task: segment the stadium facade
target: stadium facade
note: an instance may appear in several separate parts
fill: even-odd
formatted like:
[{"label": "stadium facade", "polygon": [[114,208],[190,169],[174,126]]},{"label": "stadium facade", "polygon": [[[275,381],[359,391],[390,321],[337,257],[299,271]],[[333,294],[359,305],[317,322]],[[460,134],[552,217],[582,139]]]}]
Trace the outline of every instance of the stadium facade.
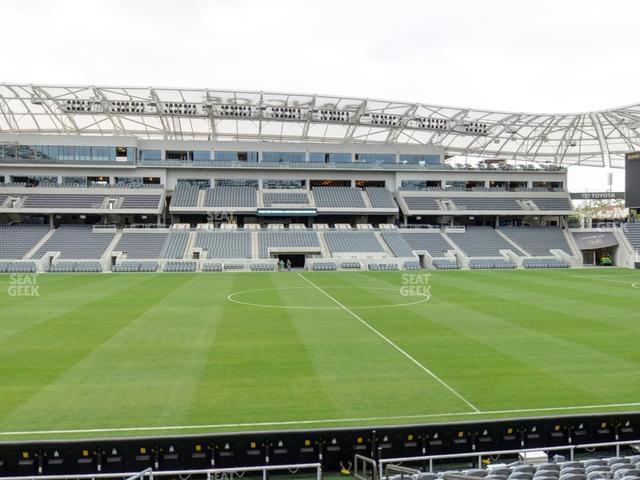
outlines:
[{"label": "stadium facade", "polygon": [[[584,262],[583,248],[566,226],[574,210],[567,191],[567,165],[619,165],[631,145],[638,145],[637,131],[628,121],[639,116],[637,107],[572,115],[513,114],[364,99],[275,93],[174,89],[71,87],[66,86],[0,85],[0,219],[8,243],[22,242],[22,247],[2,253],[4,271],[65,271],[144,270],[187,271],[239,269],[274,270],[280,260],[292,260],[295,266],[314,269],[495,268],[578,266]],[[594,245],[606,256],[613,252],[618,265],[632,265],[635,232],[609,232]],[[474,166],[456,162],[462,154],[482,160]]]},{"label": "stadium facade", "polygon": [[[632,266],[640,245],[640,229],[633,225],[595,230],[569,229],[569,218],[574,212],[567,189],[567,166],[580,165],[621,167],[625,153],[639,149],[640,106],[569,115],[509,113],[364,99],[278,93],[203,90],[2,84],[0,88],[0,272],[272,271],[285,259],[310,270],[345,270],[566,268],[609,256],[616,265]],[[439,462],[447,468],[465,458],[464,478],[485,478],[484,461],[531,454],[546,460],[556,451],[574,461],[574,454],[601,448],[616,454],[602,464],[557,461],[535,468],[525,465],[504,465],[487,477],[496,480],[588,480],[638,478],[637,436],[640,415],[620,412],[444,424],[344,428],[304,431],[227,433],[173,437],[7,442],[0,444],[0,474],[30,477],[59,474],[95,478],[150,477],[241,478],[246,468],[267,478],[270,470],[297,472],[310,468],[321,479],[322,468],[349,473],[353,466],[358,480],[389,478],[391,472],[429,480],[451,478],[428,473]],[[463,155],[482,160],[474,166],[455,161]],[[638,403],[619,403],[610,407],[631,408]],[[358,460],[369,467],[368,473],[358,469]],[[100,435],[100,429],[84,431]]]}]

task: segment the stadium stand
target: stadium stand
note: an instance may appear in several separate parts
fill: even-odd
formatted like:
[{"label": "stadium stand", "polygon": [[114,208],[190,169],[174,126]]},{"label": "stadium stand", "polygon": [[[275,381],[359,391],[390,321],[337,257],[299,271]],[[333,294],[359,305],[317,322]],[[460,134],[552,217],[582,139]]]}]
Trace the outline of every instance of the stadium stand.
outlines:
[{"label": "stadium stand", "polygon": [[472,269],[509,269],[516,268],[516,265],[512,262],[506,259],[494,258],[487,259],[471,259],[469,266]]},{"label": "stadium stand", "polygon": [[117,272],[153,272],[157,271],[158,267],[158,262],[152,261],[124,261],[119,263],[112,268],[112,271]]},{"label": "stadium stand", "polygon": [[441,210],[441,208],[437,201],[434,197],[403,196],[403,199],[407,206],[411,210],[427,210],[434,211]]},{"label": "stadium stand", "polygon": [[49,209],[53,208],[66,209],[70,208],[77,209],[101,209],[106,195],[88,194],[33,194],[25,195],[22,208],[45,208]]},{"label": "stadium stand", "polygon": [[433,264],[436,269],[458,269],[460,268],[456,261],[452,260],[453,259],[438,258],[434,258],[433,260]]},{"label": "stadium stand", "polygon": [[161,254],[161,258],[174,259],[179,259],[183,258],[189,241],[190,231],[186,230],[171,230],[169,233],[163,250]]},{"label": "stadium stand", "polygon": [[317,271],[335,271],[337,268],[336,264],[332,262],[317,262],[312,265],[312,270]]},{"label": "stadium stand", "polygon": [[207,258],[215,258],[224,259],[228,258],[245,259],[251,258],[251,233],[247,231],[197,231],[194,246],[207,251]]},{"label": "stadium stand", "polygon": [[308,205],[310,202],[308,195],[306,193],[296,192],[283,192],[271,193],[265,192],[263,195],[263,202],[265,207],[271,207],[274,205]]},{"label": "stadium stand", "polygon": [[342,262],[340,265],[341,268],[346,269],[358,269],[358,270],[362,268],[362,266],[360,262]]},{"label": "stadium stand", "polygon": [[103,231],[94,231],[92,227],[88,226],[74,225],[60,226],[35,253],[30,257],[34,259],[39,259],[47,252],[60,252],[59,259],[100,259],[115,236],[115,230],[104,229]]},{"label": "stadium stand", "polygon": [[120,251],[127,254],[127,258],[132,259],[148,259],[161,258],[163,250],[168,234],[167,232],[124,232],[114,249],[116,251]]},{"label": "stadium stand", "polygon": [[568,198],[535,198],[531,200],[540,210],[557,211],[572,211],[573,209],[571,202]]},{"label": "stadium stand", "polygon": [[269,248],[288,249],[292,249],[296,250],[307,249],[320,250],[321,247],[317,232],[295,231],[265,231],[259,233],[258,237],[259,245],[259,254],[260,258],[269,258]]},{"label": "stadium stand", "polygon": [[253,271],[264,271],[268,272],[275,271],[275,265],[273,264],[251,264],[250,266],[250,270]]},{"label": "stadium stand", "polygon": [[411,247],[405,240],[401,234],[397,232],[382,232],[381,236],[396,257],[416,257]]},{"label": "stadium stand", "polygon": [[398,270],[399,268],[397,264],[393,263],[370,263],[367,268],[371,271],[391,271]]},{"label": "stadium stand", "polygon": [[359,188],[345,187],[316,187],[312,190],[315,200],[316,206],[320,208],[367,208],[362,197],[362,193]]},{"label": "stadium stand", "polygon": [[50,230],[48,227],[27,225],[7,226],[0,225],[0,259],[22,259]]},{"label": "stadium stand", "polygon": [[456,249],[441,235],[439,231],[417,231],[413,232],[402,232],[401,234],[405,241],[413,250],[426,251],[433,257],[442,257],[447,251]]},{"label": "stadium stand", "polygon": [[640,223],[628,223],[623,226],[622,230],[624,234],[634,249],[640,250]]},{"label": "stadium stand", "polygon": [[176,188],[172,197],[171,204],[172,207],[196,207],[198,203],[198,197],[200,191],[198,187],[186,184],[178,184]]},{"label": "stadium stand", "polygon": [[56,273],[95,273],[103,271],[100,263],[96,261],[87,261],[81,262],[64,260],[55,262],[49,267],[49,272]]},{"label": "stadium stand", "polygon": [[469,257],[497,257],[501,256],[500,250],[510,250],[517,255],[521,255],[517,248],[503,238],[492,227],[468,227],[462,232],[448,232],[448,237]]},{"label": "stadium stand", "polygon": [[195,261],[168,261],[164,266],[164,272],[195,272],[197,265]]},{"label": "stadium stand", "polygon": [[[580,459],[566,460],[564,456],[558,455],[550,461],[536,463],[517,461],[508,464],[490,465],[486,468],[477,468],[457,470],[446,469],[436,472],[422,472],[418,474],[402,476],[407,480],[444,480],[450,478],[483,478],[487,480],[636,480],[640,478],[640,455],[618,456],[603,456]],[[400,480],[400,475],[390,478],[396,480]]]},{"label": "stadium stand", "polygon": [[550,249],[557,249],[562,250],[566,253],[571,254],[572,250],[568,244],[563,230],[557,227],[501,227],[499,230],[513,242],[528,254],[532,256],[547,256],[551,255]]},{"label": "stadium stand", "polygon": [[382,187],[367,187],[365,191],[368,197],[373,208],[397,208],[397,204],[396,204],[392,194],[386,188]]},{"label": "stadium stand", "polygon": [[206,207],[219,207],[240,208],[245,207],[249,208],[257,206],[256,190],[254,187],[240,186],[220,186],[206,190],[204,205]]},{"label": "stadium stand", "polygon": [[14,262],[0,261],[0,273],[34,273],[38,270],[35,262]]},{"label": "stadium stand", "polygon": [[345,232],[332,231],[324,233],[324,238],[330,251],[334,253],[358,252],[363,253],[384,253],[385,251],[383,247],[379,242],[373,232]]},{"label": "stadium stand", "polygon": [[156,209],[159,207],[159,203],[161,199],[161,195],[125,195],[119,208],[126,209]]},{"label": "stadium stand", "polygon": [[523,260],[523,268],[567,268],[570,266],[568,263],[556,258],[527,258]]},{"label": "stadium stand", "polygon": [[504,198],[482,197],[484,198],[470,197],[466,198],[460,197],[450,198],[458,210],[472,210],[476,211],[487,210],[523,210],[523,208],[516,198]]},{"label": "stadium stand", "polygon": [[222,272],[223,270],[223,264],[221,263],[203,263],[201,269],[201,271],[206,272]]}]

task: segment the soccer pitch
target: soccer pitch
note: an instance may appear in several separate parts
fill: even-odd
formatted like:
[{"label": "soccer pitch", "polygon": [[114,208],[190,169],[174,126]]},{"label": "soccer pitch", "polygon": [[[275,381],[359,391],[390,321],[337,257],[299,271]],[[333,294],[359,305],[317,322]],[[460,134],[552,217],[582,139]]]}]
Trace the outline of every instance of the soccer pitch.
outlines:
[{"label": "soccer pitch", "polygon": [[630,270],[593,270],[485,271],[429,271],[428,288],[423,287],[423,272],[335,272],[156,274],[49,274],[36,277],[38,295],[11,295],[16,276],[0,275],[0,441],[46,438],[76,438],[419,423],[640,409],[640,274]]}]

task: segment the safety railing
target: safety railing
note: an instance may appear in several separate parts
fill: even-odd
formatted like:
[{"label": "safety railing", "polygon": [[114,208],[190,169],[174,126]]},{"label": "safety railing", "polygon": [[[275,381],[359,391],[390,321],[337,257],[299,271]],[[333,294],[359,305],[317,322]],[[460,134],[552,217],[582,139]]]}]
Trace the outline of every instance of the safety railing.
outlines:
[{"label": "safety railing", "polygon": [[[370,476],[355,477],[361,480],[375,480],[388,478],[390,473],[396,474],[400,473],[398,467],[404,467],[403,473],[409,474],[413,470],[400,464],[419,462],[428,463],[428,472],[433,472],[434,461],[441,460],[449,460],[475,458],[477,468],[483,468],[483,458],[507,455],[514,455],[540,451],[551,452],[569,452],[569,458],[573,461],[575,456],[575,452],[579,450],[586,450],[598,448],[615,447],[615,455],[620,457],[621,447],[631,445],[640,445],[640,439],[635,440],[595,443],[533,448],[460,453],[452,454],[426,455],[407,457],[385,458],[377,460],[377,469],[371,466],[372,459],[356,455],[354,463],[355,467],[354,471],[358,473],[358,466]],[[390,472],[389,467],[392,467]]]},{"label": "safety railing", "polygon": [[157,471],[149,468],[139,472],[109,473],[83,474],[53,475],[41,475],[6,477],[0,477],[1,480],[146,480],[153,480],[157,478],[181,478],[189,476],[200,476],[210,480],[229,480],[242,477],[245,473],[256,472],[262,473],[262,479],[267,480],[269,472],[286,471],[297,474],[306,470],[315,471],[316,480],[322,480],[322,467],[320,463],[305,463],[303,464],[268,465],[261,466],[247,467],[214,468],[210,469]]}]

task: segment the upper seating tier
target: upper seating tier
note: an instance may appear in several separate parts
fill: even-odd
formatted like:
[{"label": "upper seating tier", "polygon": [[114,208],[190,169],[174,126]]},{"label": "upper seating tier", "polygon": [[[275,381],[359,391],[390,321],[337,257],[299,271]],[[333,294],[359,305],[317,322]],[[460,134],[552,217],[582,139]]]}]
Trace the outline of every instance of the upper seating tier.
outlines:
[{"label": "upper seating tier", "polygon": [[338,208],[342,209],[351,208],[359,208],[363,209],[367,207],[362,197],[362,192],[359,188],[345,187],[328,187],[320,186],[318,187],[314,187],[312,191],[315,198],[315,203],[318,208]]}]

